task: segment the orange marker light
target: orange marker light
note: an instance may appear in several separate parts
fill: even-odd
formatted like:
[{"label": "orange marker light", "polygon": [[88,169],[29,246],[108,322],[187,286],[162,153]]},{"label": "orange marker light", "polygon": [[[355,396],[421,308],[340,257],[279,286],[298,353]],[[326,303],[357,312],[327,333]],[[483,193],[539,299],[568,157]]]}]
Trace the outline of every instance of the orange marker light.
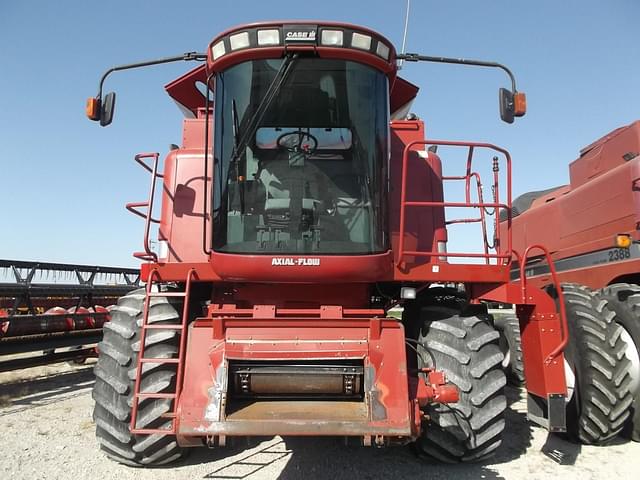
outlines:
[{"label": "orange marker light", "polygon": [[620,248],[629,248],[632,244],[632,240],[630,235],[626,234],[619,234],[617,235],[616,236],[616,246]]},{"label": "orange marker light", "polygon": [[85,112],[87,117],[91,120],[96,121],[100,119],[100,99],[93,97],[87,99]]},{"label": "orange marker light", "polygon": [[526,94],[522,92],[517,92],[514,96],[514,115],[517,117],[521,117],[525,115],[527,107]]}]

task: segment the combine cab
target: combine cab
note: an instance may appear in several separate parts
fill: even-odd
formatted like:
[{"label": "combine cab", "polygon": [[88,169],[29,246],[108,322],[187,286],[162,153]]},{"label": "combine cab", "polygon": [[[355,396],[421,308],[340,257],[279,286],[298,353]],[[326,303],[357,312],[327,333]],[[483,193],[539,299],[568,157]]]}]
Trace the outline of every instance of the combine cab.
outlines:
[{"label": "combine cab", "polygon": [[[419,89],[398,76],[397,60],[454,63],[501,69],[508,74],[512,87],[499,90],[501,116],[507,123],[524,114],[525,100],[508,68],[492,62],[397,54],[389,41],[372,30],[344,23],[266,23],[240,26],[215,37],[206,52],[112,68],[101,80],[99,94],[87,102],[87,116],[107,126],[113,118],[115,94],[102,95],[102,86],[109,72],[173,61],[191,60],[204,62],[165,88],[186,113],[181,145],[169,153],[161,166],[157,153],[140,154],[135,158],[152,176],[148,200],[127,205],[145,221],[141,272],[147,288],[120,298],[106,326],[96,371],[94,419],[101,448],[113,459],[129,465],[159,465],[179,459],[190,446],[222,447],[236,437],[273,435],[342,436],[373,446],[413,444],[427,456],[449,462],[480,460],[496,452],[505,427],[505,382],[498,336],[481,302],[517,303],[521,327],[530,419],[554,431],[583,428],[565,421],[566,386],[563,350],[568,341],[565,317],[557,313],[554,298],[522,281],[510,283],[512,262],[511,231],[498,231],[498,212],[511,212],[511,157],[505,149],[486,143],[426,140],[424,122],[407,113]],[[458,227],[478,226],[478,251],[449,251],[448,240]],[[459,172],[453,173],[436,151],[463,153]],[[488,169],[492,198],[483,199],[480,172]],[[397,304],[405,307],[401,321],[386,313]],[[162,182],[161,210],[157,213],[156,184]],[[450,198],[444,186],[453,184],[461,198]],[[611,403],[625,415],[617,389]],[[158,251],[149,247],[157,226]],[[456,292],[436,285],[457,284]],[[618,427],[606,422],[607,434]]]}]

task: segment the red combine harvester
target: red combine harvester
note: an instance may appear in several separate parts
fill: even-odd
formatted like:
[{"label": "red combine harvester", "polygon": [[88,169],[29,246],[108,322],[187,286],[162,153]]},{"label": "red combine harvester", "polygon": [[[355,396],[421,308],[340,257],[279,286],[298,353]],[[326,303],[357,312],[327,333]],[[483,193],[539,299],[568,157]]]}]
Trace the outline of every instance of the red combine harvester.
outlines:
[{"label": "red combine harvester", "polygon": [[[510,123],[525,113],[525,100],[508,68],[496,63],[396,53],[389,40],[366,28],[340,23],[267,22],[236,27],[214,38],[205,55],[196,53],[111,68],[102,78],[98,95],[87,102],[87,115],[104,126],[112,122],[115,94],[102,95],[103,80],[113,71],[184,60],[205,62],[166,86],[167,93],[186,111],[181,145],[169,153],[161,170],[158,153],[138,154],[135,159],[152,175],[149,200],[126,206],[145,220],[142,277],[147,286],[120,299],[106,328],[96,372],[94,419],[101,448],[113,459],[129,465],[159,465],[181,458],[187,446],[224,446],[232,437],[277,435],[344,436],[375,446],[414,443],[422,453],[447,462],[479,460],[495,452],[501,443],[507,406],[498,337],[480,301],[517,303],[521,322],[530,419],[553,431],[569,431],[584,441],[596,443],[612,436],[629,413],[621,404],[628,392],[616,389],[613,382],[628,375],[623,364],[614,363],[616,379],[604,379],[613,392],[601,432],[594,432],[588,412],[568,406],[563,351],[570,338],[552,297],[524,282],[510,283],[512,253],[510,230],[487,242],[498,223],[499,210],[511,211],[511,159],[507,150],[485,143],[426,140],[423,122],[407,112],[419,88],[399,77],[397,60],[439,62],[499,68],[509,74],[511,89],[500,89],[501,118]],[[451,229],[469,224],[483,227],[479,252],[453,252],[446,249]],[[463,152],[462,173],[444,174],[437,148]],[[484,202],[475,157],[487,154],[493,197]],[[463,185],[464,199],[446,199],[444,183]],[[464,300],[439,285],[450,283],[464,286]],[[154,216],[156,182],[161,180],[161,214]],[[402,321],[386,315],[398,303],[405,307]],[[476,217],[447,218],[450,211],[475,212]],[[154,224],[158,235],[158,252],[149,247]]]},{"label": "red combine harvester", "polygon": [[[631,389],[635,397],[635,414],[631,428],[632,438],[640,442],[640,237],[638,233],[640,226],[640,120],[629,125],[616,129],[580,151],[580,157],[569,165],[570,184],[542,191],[525,193],[514,201],[512,227],[515,250],[532,242],[543,243],[549,247],[560,281],[573,285],[566,287],[584,296],[596,291],[598,301],[607,300],[609,309],[615,312],[615,320],[622,327],[621,334],[627,346],[625,352],[631,364]],[[549,288],[552,284],[548,264],[543,257],[532,257],[527,261],[525,273],[533,284],[541,288]],[[606,364],[606,357],[602,354],[599,362]],[[590,322],[582,316],[587,328]]]}]

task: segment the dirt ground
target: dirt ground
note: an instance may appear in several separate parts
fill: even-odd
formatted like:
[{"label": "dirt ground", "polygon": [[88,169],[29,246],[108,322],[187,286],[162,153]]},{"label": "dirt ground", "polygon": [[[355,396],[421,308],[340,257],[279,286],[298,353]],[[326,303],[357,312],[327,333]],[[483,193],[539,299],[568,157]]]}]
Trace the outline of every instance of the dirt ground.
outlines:
[{"label": "dirt ground", "polygon": [[429,464],[417,458],[409,448],[371,449],[345,446],[338,438],[271,438],[246,442],[231,448],[216,450],[194,449],[186,460],[171,467],[151,469],[135,469],[116,464],[103,456],[98,450],[91,415],[93,404],[90,393],[93,382],[92,366],[59,365],[0,374],[0,442],[3,454],[0,463],[0,479],[137,479],[299,479],[419,479],[545,479],[582,480],[610,478],[621,480],[637,478],[640,470],[640,444],[620,441],[606,448],[574,445],[529,424],[525,417],[525,407],[521,392],[515,388],[508,391],[511,402],[507,419],[507,433],[497,456],[488,462],[465,465],[447,465]]}]

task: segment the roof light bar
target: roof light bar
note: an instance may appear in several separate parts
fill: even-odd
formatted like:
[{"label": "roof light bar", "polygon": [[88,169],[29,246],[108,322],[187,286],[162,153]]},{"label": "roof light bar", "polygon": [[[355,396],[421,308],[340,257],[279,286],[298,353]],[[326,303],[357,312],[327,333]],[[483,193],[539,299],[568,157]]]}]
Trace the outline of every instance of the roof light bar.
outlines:
[{"label": "roof light bar", "polygon": [[247,28],[227,34],[222,38],[218,38],[211,47],[210,60],[215,61],[226,55],[243,49],[280,46],[301,45],[316,45],[322,47],[332,47],[354,49],[374,55],[384,61],[389,62],[393,50],[392,46],[381,38],[368,32],[353,30],[343,25],[319,25],[301,24],[270,25],[254,28]]}]

